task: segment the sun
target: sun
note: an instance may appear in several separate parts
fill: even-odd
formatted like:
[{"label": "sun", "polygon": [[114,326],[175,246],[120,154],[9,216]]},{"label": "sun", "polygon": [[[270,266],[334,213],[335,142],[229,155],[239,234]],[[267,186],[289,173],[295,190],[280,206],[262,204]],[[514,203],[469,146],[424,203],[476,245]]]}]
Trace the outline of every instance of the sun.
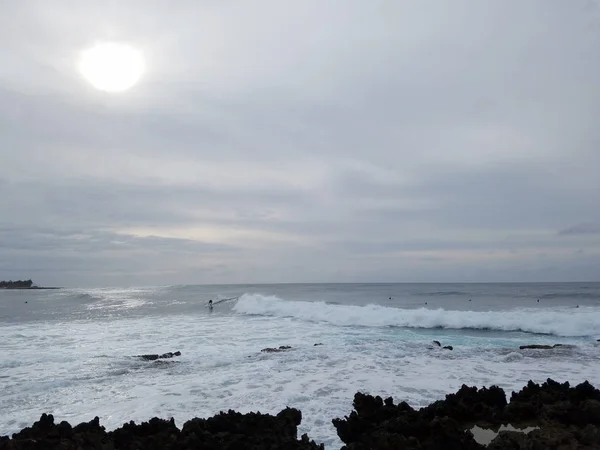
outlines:
[{"label": "sun", "polygon": [[113,93],[122,92],[127,90],[134,86],[140,79],[145,69],[144,59],[142,52],[128,45],[119,43],[108,42],[98,44],[82,52],[78,66],[80,72],[85,79],[95,88],[102,91]]}]

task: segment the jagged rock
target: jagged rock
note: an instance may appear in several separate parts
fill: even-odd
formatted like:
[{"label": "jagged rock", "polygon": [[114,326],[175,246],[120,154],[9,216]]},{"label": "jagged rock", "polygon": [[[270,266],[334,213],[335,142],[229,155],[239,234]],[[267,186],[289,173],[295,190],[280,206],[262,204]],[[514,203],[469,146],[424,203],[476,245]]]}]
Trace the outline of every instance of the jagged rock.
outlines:
[{"label": "jagged rock", "polygon": [[176,427],[173,419],[168,421],[157,418],[153,418],[148,421],[137,425],[132,421],[113,431],[108,433],[116,448],[126,450],[130,450],[149,448],[168,448],[172,446],[172,443],[177,442],[181,431]]},{"label": "jagged rock", "polygon": [[54,417],[50,414],[43,414],[39,421],[17,433],[13,434],[12,440],[4,439],[0,441],[0,450],[56,449],[65,450],[76,450],[81,448],[92,449],[102,449],[111,448],[110,441],[105,431],[105,427],[100,426],[98,416],[88,423],[82,423],[73,428],[68,422],[62,422],[58,425],[54,425]]},{"label": "jagged rock", "polygon": [[454,394],[446,395],[445,400],[435,402],[421,410],[422,414],[426,417],[430,419],[436,416],[446,416],[451,417],[463,423],[482,421],[490,423],[495,423],[501,420],[503,411],[507,404],[505,392],[500,388],[496,386],[485,388],[469,387],[464,385]]},{"label": "jagged rock", "polygon": [[277,348],[265,348],[260,351],[269,353],[276,352],[280,352],[288,350],[292,348],[291,346],[281,346]]},{"label": "jagged rock", "polygon": [[550,349],[554,348],[554,346],[546,345],[523,345],[519,347],[521,350],[526,349]]},{"label": "jagged rock", "polygon": [[[405,402],[395,405],[393,399],[357,393],[354,398],[354,410],[345,419],[334,419],[333,423],[347,450],[387,450],[398,449],[431,450],[480,450],[487,448],[476,442],[470,430],[473,424],[487,424],[486,428],[498,429],[499,425],[509,423],[516,427],[535,425],[536,429],[527,434],[510,431],[501,431],[488,446],[488,450],[558,450],[581,449],[592,450],[600,448],[600,392],[586,381],[574,387],[548,379],[541,386],[530,381],[521,391],[513,393],[508,404],[503,390],[495,386],[480,389],[463,385],[458,392],[419,410],[415,410]],[[8,438],[0,436],[0,450],[127,450],[224,449],[228,450],[249,449],[323,450],[323,446],[313,442],[305,435],[297,439],[297,428],[303,418],[299,410],[287,408],[275,416],[256,413],[242,414],[231,411],[206,419],[193,419],[185,423],[180,431],[173,420],[154,419],[138,425],[132,422],[108,433],[100,425],[98,417],[89,422],[72,427],[66,421],[56,425],[52,415],[43,414],[39,421]]]},{"label": "jagged rock", "polygon": [[472,435],[468,432],[453,418],[436,416],[430,419],[424,416],[422,411],[416,411],[404,402],[394,406],[393,401],[390,397],[384,401],[379,396],[374,397],[357,392],[354,401],[355,410],[347,417],[343,419],[334,419],[333,423],[341,440],[347,444],[343,449],[350,450],[419,449],[478,450],[485,448],[475,442]]},{"label": "jagged rock", "polygon": [[258,413],[251,413],[243,415],[230,410],[226,413],[221,413],[209,419],[193,419],[184,424],[181,434],[181,440],[182,448],[233,449],[324,449],[322,445],[318,445],[308,439],[306,435],[302,436],[300,441],[297,440],[297,427],[301,421],[301,412],[295,409],[287,408],[275,416],[265,415]]},{"label": "jagged rock", "polygon": [[[440,341],[434,340],[433,339],[432,344],[434,344],[438,347],[449,350],[453,350],[453,346],[447,345],[449,346],[443,346],[442,348]],[[431,349],[432,349],[432,347],[428,348]]]},{"label": "jagged rock", "polygon": [[175,351],[177,352],[169,352],[161,355],[157,354],[136,355],[135,357],[140,358],[144,360],[153,361],[159,359],[167,359],[172,358],[176,356],[180,356],[181,352],[179,351]]},{"label": "jagged rock", "polygon": [[44,415],[31,428],[27,428],[14,435],[12,441],[6,437],[0,438],[0,450],[143,450],[218,449],[232,450],[245,449],[255,449],[323,450],[323,445],[318,445],[305,435],[297,440],[297,429],[302,417],[299,410],[287,408],[275,416],[256,413],[242,414],[231,411],[219,414],[209,419],[193,419],[185,423],[181,431],[176,427],[173,419],[168,421],[156,418],[138,425],[133,422],[128,423],[117,429],[108,433],[99,424],[98,417],[88,423],[84,423],[72,428],[65,421],[56,427],[52,415]]},{"label": "jagged rock", "polygon": [[505,412],[505,417],[512,422],[520,422],[533,421],[559,423],[565,425],[585,426],[589,424],[600,425],[600,391],[591,386],[587,381],[573,388],[567,382],[562,384],[549,379],[544,384],[540,385],[531,382],[518,393],[513,393]]},{"label": "jagged rock", "polygon": [[574,387],[549,380],[541,386],[531,382],[519,392],[513,394],[508,404],[503,390],[497,387],[480,389],[464,386],[456,393],[417,411],[404,402],[395,407],[391,397],[386,400],[358,393],[355,397],[354,404],[355,411],[343,419],[335,419],[333,423],[347,450],[368,450],[415,449],[429,450],[464,449],[484,449],[483,445],[475,442],[471,433],[466,431],[476,422],[497,428],[502,424],[510,423],[516,427],[535,425],[539,428],[527,434],[502,430],[489,446],[488,450],[596,449],[600,447],[600,392],[587,382]]}]

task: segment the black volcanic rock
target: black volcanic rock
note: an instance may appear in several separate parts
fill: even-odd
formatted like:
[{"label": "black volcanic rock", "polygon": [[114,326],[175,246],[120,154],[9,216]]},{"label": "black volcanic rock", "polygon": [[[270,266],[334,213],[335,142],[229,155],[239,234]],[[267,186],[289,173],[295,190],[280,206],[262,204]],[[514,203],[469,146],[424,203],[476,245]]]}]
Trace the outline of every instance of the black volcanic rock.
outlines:
[{"label": "black volcanic rock", "polygon": [[281,346],[277,348],[265,348],[260,351],[262,352],[271,353],[276,352],[280,352],[288,350],[292,348],[291,346]]},{"label": "black volcanic rock", "polygon": [[181,352],[179,351],[175,351],[177,352],[170,352],[162,354],[163,355],[157,354],[153,354],[137,355],[134,357],[144,359],[142,360],[152,361],[160,359],[168,359],[172,358],[176,356],[181,356]]},{"label": "black volcanic rock", "polygon": [[296,450],[323,450],[323,446],[310,441],[306,435],[297,440],[297,429],[302,417],[299,410],[287,408],[275,416],[257,413],[242,414],[231,411],[219,414],[209,419],[193,419],[185,423],[181,431],[176,427],[173,419],[165,420],[154,418],[138,425],[133,422],[127,423],[115,430],[108,433],[100,426],[98,417],[88,423],[83,423],[73,428],[65,422],[55,426],[53,416],[44,414],[33,426],[13,435],[12,440],[7,437],[0,437],[0,450],[161,450],[200,449],[215,450],[219,449],[230,450],[273,450],[277,449]]},{"label": "black volcanic rock", "polygon": [[347,450],[404,449],[417,449],[478,450],[484,448],[475,442],[472,435],[466,431],[457,421],[451,418],[434,416],[430,419],[420,411],[416,411],[405,402],[395,405],[390,397],[384,401],[379,396],[374,397],[357,392],[354,401],[355,410],[347,417],[343,419],[334,419],[333,423],[341,440],[348,445],[342,448]]},{"label": "black volcanic rock", "polygon": [[482,421],[492,423],[498,422],[501,418],[507,403],[505,392],[500,388],[495,386],[480,389],[464,385],[454,394],[447,394],[445,400],[435,402],[427,407],[422,409],[421,413],[428,418],[448,416],[463,423]]},{"label": "black volcanic rock", "polygon": [[553,346],[549,345],[540,345],[535,344],[531,345],[523,345],[518,348],[522,350],[525,349],[550,349],[554,348]]},{"label": "black volcanic rock", "polygon": [[505,412],[506,420],[523,422],[532,421],[554,421],[566,425],[573,425],[584,426],[588,424],[600,425],[600,392],[591,385],[587,381],[573,388],[566,382],[561,384],[549,379],[541,385],[531,382],[519,392],[513,393]]},{"label": "black volcanic rock", "polygon": [[[474,424],[497,431],[502,424],[510,424],[518,428],[533,426],[534,430],[526,434],[515,431],[500,431],[488,446],[487,450],[541,450],[600,449],[600,392],[586,381],[575,387],[549,379],[541,385],[530,382],[521,391],[513,393],[508,404],[504,391],[498,387],[482,388],[463,386],[455,393],[420,410],[415,410],[405,402],[394,404],[394,399],[357,393],[354,398],[354,410],[345,418],[332,420],[338,434],[345,445],[344,450],[390,450],[394,449],[435,450],[481,450],[487,448],[475,440],[471,430]],[[155,418],[140,424],[130,422],[115,430],[107,433],[97,417],[89,422],[72,427],[66,421],[56,425],[52,415],[43,414],[39,421],[8,438],[0,436],[0,450],[159,450],[191,449],[262,450],[322,450],[323,446],[312,441],[305,435],[297,439],[297,428],[303,418],[299,410],[287,408],[275,416],[257,413],[241,414],[230,410],[207,419],[191,419],[179,431],[174,421]]]},{"label": "black volcanic rock", "polygon": [[476,423],[497,428],[502,424],[509,423],[515,426],[533,425],[538,428],[527,434],[511,431],[501,431],[487,448],[490,450],[600,449],[600,392],[587,382],[573,388],[567,383],[558,383],[550,379],[541,385],[531,382],[519,392],[512,394],[510,403],[507,403],[504,391],[500,387],[481,388],[462,386],[458,392],[417,411],[405,403],[394,406],[391,397],[384,401],[380,398],[359,393],[355,395],[354,405],[355,411],[343,419],[333,419],[339,438],[347,445],[342,449],[353,450],[421,449],[425,450],[482,449],[486,448],[475,441],[469,429]]},{"label": "black volcanic rock", "polygon": [[301,421],[301,412],[295,409],[287,408],[275,416],[265,415],[258,413],[241,414],[233,411],[222,413],[208,419],[193,419],[187,422],[182,428],[180,441],[184,448],[221,449],[291,449],[322,449],[322,447],[309,440],[305,435],[297,441],[297,427]]}]

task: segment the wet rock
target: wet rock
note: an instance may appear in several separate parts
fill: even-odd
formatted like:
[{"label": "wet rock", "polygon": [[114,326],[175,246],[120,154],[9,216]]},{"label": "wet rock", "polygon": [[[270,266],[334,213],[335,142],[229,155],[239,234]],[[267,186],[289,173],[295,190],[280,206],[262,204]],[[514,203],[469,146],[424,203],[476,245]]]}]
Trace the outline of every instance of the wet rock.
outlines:
[{"label": "wet rock", "polygon": [[265,348],[260,351],[262,352],[271,353],[276,352],[280,352],[288,350],[292,348],[291,346],[281,346],[277,348]]},{"label": "wet rock", "polygon": [[574,348],[578,347],[576,345],[566,344],[556,344],[552,347],[555,348],[559,347],[564,348]]},{"label": "wet rock", "polygon": [[321,346],[324,344],[320,343],[315,343],[314,346]]},{"label": "wet rock", "polygon": [[442,347],[443,349],[452,350],[453,350],[453,346],[446,346]]},{"label": "wet rock", "polygon": [[515,432],[510,432],[502,431],[490,444],[487,450],[528,449],[546,449],[550,450],[555,449],[594,449],[599,448],[600,441],[597,427],[592,426],[586,427],[583,431],[573,427],[558,427],[548,425],[527,434]]},{"label": "wet rock", "polygon": [[143,359],[143,360],[152,361],[160,359],[167,359],[172,358],[176,356],[181,356],[181,352],[179,351],[175,351],[177,352],[171,352],[165,353],[161,355],[157,354],[153,354],[137,355],[135,357]]},{"label": "wet rock", "polygon": [[553,346],[549,345],[523,345],[519,347],[521,350],[526,349],[550,349],[554,348]]},{"label": "wet rock", "polygon": [[433,340],[432,343],[438,345],[436,346],[441,347],[441,343],[439,341],[435,340]]},{"label": "wet rock", "polygon": [[515,449],[515,450],[528,448],[526,446],[527,434],[515,431],[501,431],[491,442],[487,447],[487,450],[500,450]]}]

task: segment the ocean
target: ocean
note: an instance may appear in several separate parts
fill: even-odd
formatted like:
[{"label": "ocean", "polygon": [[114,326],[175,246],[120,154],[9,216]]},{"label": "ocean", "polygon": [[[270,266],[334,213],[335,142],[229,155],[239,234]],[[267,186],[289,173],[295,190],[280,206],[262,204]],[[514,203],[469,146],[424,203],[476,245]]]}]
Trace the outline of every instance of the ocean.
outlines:
[{"label": "ocean", "polygon": [[[287,406],[299,408],[304,416],[299,431],[333,449],[341,446],[330,420],[350,414],[355,391],[403,399],[414,407],[424,406],[460,388],[462,384],[481,386],[498,385],[508,392],[520,389],[530,379],[540,383],[548,378],[576,383],[586,380],[600,387],[600,283],[535,283],[529,284],[304,284],[142,287],[134,288],[0,291],[0,435],[10,434],[34,423],[44,411],[75,424],[98,416],[109,431],[131,420],[174,417],[179,427],[191,417],[207,417],[228,409],[276,413]],[[167,360],[144,361],[132,355],[181,351],[182,356]],[[547,350],[519,350],[520,344],[574,344],[578,347]],[[290,351],[263,354],[261,348],[291,345]],[[434,340],[453,347],[452,352],[430,344]],[[210,298],[216,303],[211,311],[206,305]]]}]

